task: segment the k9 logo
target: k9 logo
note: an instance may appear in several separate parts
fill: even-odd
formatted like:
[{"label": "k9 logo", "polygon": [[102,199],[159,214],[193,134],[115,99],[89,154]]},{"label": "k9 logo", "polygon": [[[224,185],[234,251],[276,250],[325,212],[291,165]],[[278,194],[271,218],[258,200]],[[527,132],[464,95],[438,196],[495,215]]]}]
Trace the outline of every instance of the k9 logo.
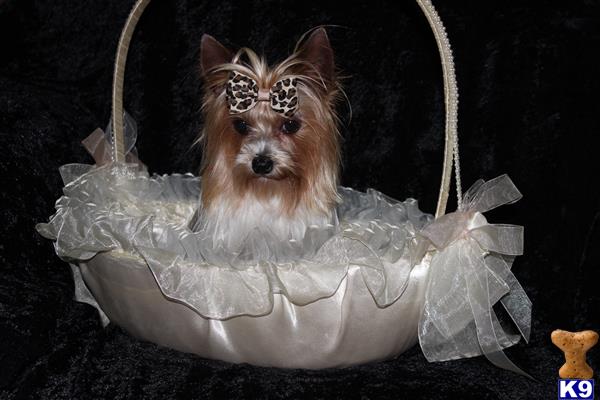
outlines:
[{"label": "k9 logo", "polygon": [[559,394],[558,399],[594,399],[594,380],[587,380],[569,379],[564,380],[559,380],[558,390]]}]

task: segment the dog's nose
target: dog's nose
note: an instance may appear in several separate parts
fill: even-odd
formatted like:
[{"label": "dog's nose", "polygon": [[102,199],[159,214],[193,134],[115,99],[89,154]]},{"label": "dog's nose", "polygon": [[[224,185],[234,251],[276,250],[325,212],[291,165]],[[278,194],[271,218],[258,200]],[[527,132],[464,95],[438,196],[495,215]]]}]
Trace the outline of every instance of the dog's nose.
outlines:
[{"label": "dog's nose", "polygon": [[263,155],[256,155],[252,161],[252,168],[255,173],[261,175],[265,175],[271,172],[273,168],[273,162],[271,158],[267,156]]}]

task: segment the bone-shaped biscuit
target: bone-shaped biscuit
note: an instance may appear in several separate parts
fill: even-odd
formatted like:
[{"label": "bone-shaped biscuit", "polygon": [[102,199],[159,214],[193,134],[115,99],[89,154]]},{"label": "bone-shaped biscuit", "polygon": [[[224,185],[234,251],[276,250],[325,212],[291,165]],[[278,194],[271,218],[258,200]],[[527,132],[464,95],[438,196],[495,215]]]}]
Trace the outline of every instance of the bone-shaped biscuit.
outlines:
[{"label": "bone-shaped biscuit", "polygon": [[559,376],[563,379],[591,379],[593,376],[593,370],[586,362],[586,352],[598,342],[598,334],[594,331],[589,330],[578,332],[571,332],[560,330],[556,330],[551,333],[551,340],[556,346],[564,352],[566,361],[559,371]]}]

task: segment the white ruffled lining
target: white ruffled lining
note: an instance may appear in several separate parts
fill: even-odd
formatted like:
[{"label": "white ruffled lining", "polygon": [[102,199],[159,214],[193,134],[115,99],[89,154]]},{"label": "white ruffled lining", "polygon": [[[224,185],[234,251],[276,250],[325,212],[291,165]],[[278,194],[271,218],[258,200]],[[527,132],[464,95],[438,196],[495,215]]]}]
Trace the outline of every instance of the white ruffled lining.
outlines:
[{"label": "white ruffled lining", "polygon": [[333,295],[352,265],[360,266],[364,281],[377,305],[384,307],[396,301],[403,294],[412,267],[421,260],[424,239],[417,234],[433,217],[420,211],[416,200],[395,201],[374,190],[363,193],[347,188],[339,188],[343,200],[337,210],[339,224],[309,228],[302,241],[281,240],[267,232],[255,232],[236,253],[227,252],[204,231],[193,232],[188,226],[199,204],[200,179],[190,174],[152,176],[134,164],[95,166],[79,164],[61,166],[61,174],[65,183],[64,194],[56,203],[56,212],[47,223],[35,226],[41,235],[54,241],[58,256],[68,262],[86,261],[101,252],[120,250],[139,256],[145,260],[164,295],[187,305],[205,318],[224,319],[242,315],[257,316],[268,314],[272,310],[274,293],[284,294],[293,304],[302,305]]}]

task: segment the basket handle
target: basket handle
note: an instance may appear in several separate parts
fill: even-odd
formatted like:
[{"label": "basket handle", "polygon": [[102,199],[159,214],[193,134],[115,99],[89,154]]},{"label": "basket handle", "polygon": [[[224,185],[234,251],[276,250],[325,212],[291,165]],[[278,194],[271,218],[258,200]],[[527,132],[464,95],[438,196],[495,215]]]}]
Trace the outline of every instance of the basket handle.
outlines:
[{"label": "basket handle", "polygon": [[445,145],[442,175],[435,217],[437,218],[445,214],[450,188],[450,184],[453,166],[455,172],[455,176],[458,208],[460,209],[462,205],[462,192],[460,172],[460,167],[457,126],[458,122],[458,89],[456,79],[452,50],[443,24],[438,14],[430,0],[416,0],[421,9],[425,15],[434,34],[440,55],[442,66],[445,101]]},{"label": "basket handle", "polygon": [[[445,143],[442,176],[436,211],[436,218],[445,214],[450,188],[450,184],[453,167],[455,174],[458,208],[462,206],[462,190],[461,185],[457,127],[458,103],[458,93],[452,51],[444,26],[438,14],[430,0],[416,0],[425,15],[434,34],[440,55],[442,65],[445,99]],[[133,33],[139,19],[150,0],[137,0],[129,15],[120,37],[116,56],[113,79],[112,102],[112,122],[113,148],[112,157],[115,162],[125,162],[123,111],[123,85],[127,54]]]},{"label": "basket handle", "polygon": [[112,141],[113,145],[112,152],[112,161],[121,163],[125,162],[124,137],[123,104],[123,86],[127,56],[129,47],[134,30],[142,14],[150,0],[137,0],[127,19],[119,40],[114,68],[112,94]]}]

